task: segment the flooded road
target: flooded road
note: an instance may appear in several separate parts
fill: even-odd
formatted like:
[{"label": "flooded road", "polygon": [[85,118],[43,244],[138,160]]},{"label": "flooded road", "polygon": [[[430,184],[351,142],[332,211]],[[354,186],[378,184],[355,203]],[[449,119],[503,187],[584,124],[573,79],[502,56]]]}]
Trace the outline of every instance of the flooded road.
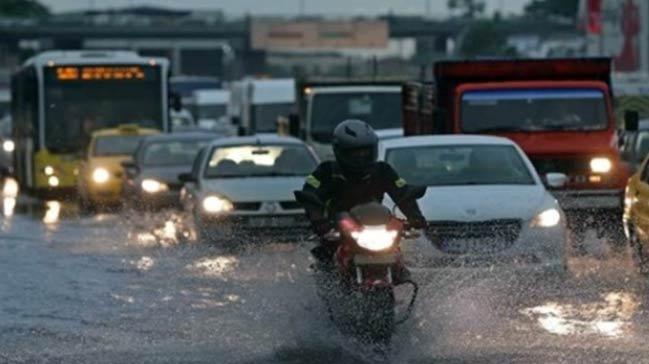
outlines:
[{"label": "flooded road", "polygon": [[648,285],[634,271],[628,254],[613,254],[593,243],[592,255],[570,259],[571,273],[565,280],[543,279],[512,270],[416,269],[413,274],[422,287],[413,318],[399,328],[387,358],[379,358],[344,336],[329,322],[310,279],[309,243],[279,244],[271,241],[236,252],[223,251],[217,246],[177,238],[185,235],[167,215],[141,216],[114,214],[80,217],[63,204],[51,202],[30,212],[13,202],[5,200],[0,240],[0,362],[139,363],[367,363],[376,362],[409,363],[548,363],[649,363]]}]

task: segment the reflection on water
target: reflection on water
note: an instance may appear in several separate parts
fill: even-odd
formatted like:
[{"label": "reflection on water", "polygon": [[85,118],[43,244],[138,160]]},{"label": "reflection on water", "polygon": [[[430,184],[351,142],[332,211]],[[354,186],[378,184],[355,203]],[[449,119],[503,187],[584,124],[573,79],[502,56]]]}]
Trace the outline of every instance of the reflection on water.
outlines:
[{"label": "reflection on water", "polygon": [[155,260],[150,257],[146,256],[143,256],[143,257],[136,261],[131,261],[131,264],[135,265],[136,268],[140,271],[147,271],[151,269],[154,265],[155,264]]},{"label": "reflection on water", "polygon": [[18,196],[19,188],[18,184],[16,180],[12,178],[9,178],[5,179],[3,187],[2,192],[3,197],[11,197],[15,198]]},{"label": "reflection on water", "polygon": [[14,197],[3,197],[3,214],[5,217],[9,217],[13,216],[16,204],[16,198]]},{"label": "reflection on water", "polygon": [[61,208],[61,203],[58,201],[46,201],[46,211],[42,221],[46,224],[53,224],[58,222],[60,214]]},{"label": "reflection on water", "polygon": [[225,274],[235,269],[238,261],[234,256],[217,256],[219,257],[207,258],[203,258],[198,260],[192,264],[188,265],[186,268],[207,277],[225,278]]},{"label": "reflection on water", "polygon": [[538,306],[522,310],[522,313],[536,319],[538,324],[547,332],[558,335],[583,335],[594,334],[609,337],[620,337],[629,332],[631,328],[631,319],[639,305],[637,297],[633,294],[625,292],[611,292],[602,296],[603,301],[576,305],[551,302]]}]

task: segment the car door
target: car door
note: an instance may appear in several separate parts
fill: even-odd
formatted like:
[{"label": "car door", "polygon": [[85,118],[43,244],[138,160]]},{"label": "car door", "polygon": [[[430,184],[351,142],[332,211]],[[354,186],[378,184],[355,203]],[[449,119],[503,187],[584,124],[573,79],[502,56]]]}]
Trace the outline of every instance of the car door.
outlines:
[{"label": "car door", "polygon": [[634,201],[631,208],[631,214],[633,217],[633,221],[638,233],[643,240],[646,240],[649,236],[649,164],[646,159],[642,165],[641,171],[632,178],[630,182],[630,192],[632,196],[628,196]]}]

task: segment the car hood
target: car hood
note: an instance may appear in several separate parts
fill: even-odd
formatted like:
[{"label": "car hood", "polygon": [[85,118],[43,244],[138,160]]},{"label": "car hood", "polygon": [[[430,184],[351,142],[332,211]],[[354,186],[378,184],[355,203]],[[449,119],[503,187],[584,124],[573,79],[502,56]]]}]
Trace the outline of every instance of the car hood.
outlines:
[{"label": "car hood", "polygon": [[418,200],[419,204],[426,219],[430,221],[481,221],[499,219],[521,219],[528,220],[533,218],[543,206],[549,196],[544,187],[537,185],[531,186],[465,186],[429,187],[424,197]]},{"label": "car hood", "polygon": [[147,178],[155,179],[161,182],[175,184],[180,184],[178,177],[180,173],[187,173],[191,171],[191,166],[166,166],[162,167],[143,167],[141,171],[138,176],[138,179],[141,180]]},{"label": "car hood", "polygon": [[304,183],[305,177],[300,176],[298,177],[263,177],[241,178],[227,178],[208,180],[204,181],[202,190],[205,194],[212,193],[216,193],[232,201],[241,202],[266,201],[291,201],[295,200],[293,192],[302,188]]}]

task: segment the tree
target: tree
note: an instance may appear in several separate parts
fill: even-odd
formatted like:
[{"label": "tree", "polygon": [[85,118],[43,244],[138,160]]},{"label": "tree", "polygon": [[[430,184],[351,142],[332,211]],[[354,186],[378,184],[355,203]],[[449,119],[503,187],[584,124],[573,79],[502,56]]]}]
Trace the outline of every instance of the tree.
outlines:
[{"label": "tree", "polygon": [[525,6],[524,10],[526,15],[534,17],[541,17],[545,18],[556,17],[566,18],[573,21],[576,19],[579,5],[579,0],[531,0],[531,2]]},{"label": "tree", "polygon": [[40,3],[36,0],[0,0],[0,17],[30,18],[31,17],[44,17],[49,15],[50,13],[48,8]]},{"label": "tree", "polygon": [[458,51],[461,56],[466,58],[504,56],[515,56],[515,51],[507,46],[506,36],[499,27],[497,22],[489,20],[481,20],[472,23],[460,40]]},{"label": "tree", "polygon": [[447,7],[452,11],[460,11],[462,18],[473,19],[478,15],[484,14],[485,8],[485,0],[447,0]]}]

